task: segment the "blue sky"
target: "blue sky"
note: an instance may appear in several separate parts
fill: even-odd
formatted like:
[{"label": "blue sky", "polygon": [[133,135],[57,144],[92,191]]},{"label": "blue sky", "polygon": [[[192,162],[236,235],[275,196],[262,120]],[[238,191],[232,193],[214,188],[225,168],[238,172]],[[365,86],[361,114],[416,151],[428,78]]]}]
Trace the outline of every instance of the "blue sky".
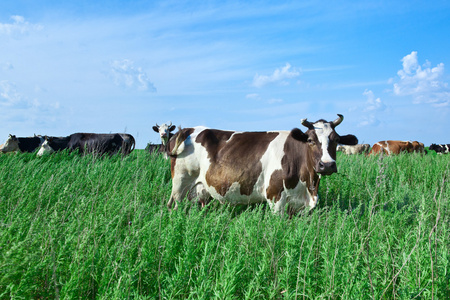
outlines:
[{"label": "blue sky", "polygon": [[0,6],[0,144],[11,133],[21,137],[36,134],[63,136],[76,132],[128,132],[135,136],[138,148],[144,148],[148,142],[158,143],[159,136],[150,128],[156,123],[172,122],[183,127],[202,125],[214,128],[257,131],[302,128],[299,120],[335,119],[338,112],[346,118],[338,128],[340,134],[354,133],[361,142],[372,144],[384,139],[417,140],[428,146],[432,143],[450,143],[448,128],[450,113],[450,1],[204,1],[44,1],[2,0]]}]

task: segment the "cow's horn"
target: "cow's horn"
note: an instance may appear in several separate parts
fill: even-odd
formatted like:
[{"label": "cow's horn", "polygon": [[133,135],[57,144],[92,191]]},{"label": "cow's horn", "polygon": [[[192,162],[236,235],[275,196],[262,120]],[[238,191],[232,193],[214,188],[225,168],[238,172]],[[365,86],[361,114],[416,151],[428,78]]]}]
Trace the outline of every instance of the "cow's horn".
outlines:
[{"label": "cow's horn", "polygon": [[314,130],[314,127],[306,118],[301,120],[301,124],[308,128],[312,130]]},{"label": "cow's horn", "polygon": [[340,117],[338,118],[332,122],[331,123],[333,128],[337,126],[342,122],[344,118],[343,115],[339,114],[336,114]]}]

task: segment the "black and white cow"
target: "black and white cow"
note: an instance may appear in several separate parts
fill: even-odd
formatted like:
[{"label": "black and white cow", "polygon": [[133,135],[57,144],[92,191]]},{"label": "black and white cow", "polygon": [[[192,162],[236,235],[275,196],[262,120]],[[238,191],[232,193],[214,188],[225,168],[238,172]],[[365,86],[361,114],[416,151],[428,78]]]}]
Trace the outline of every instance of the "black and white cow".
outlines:
[{"label": "black and white cow", "polygon": [[340,151],[345,154],[349,155],[362,154],[366,154],[368,153],[370,149],[370,145],[368,144],[358,144],[356,145],[338,145],[337,147],[337,151]]},{"label": "black and white cow", "polygon": [[450,152],[450,144],[432,144],[429,146],[429,150],[434,150],[436,153],[441,154],[446,154]]},{"label": "black and white cow", "polygon": [[[81,133],[80,133],[75,133],[66,137],[46,137],[45,141],[41,146],[37,154],[38,156],[66,149],[70,151],[77,150],[82,153],[91,153],[99,155],[108,154],[116,154],[120,152],[125,155],[131,152],[131,146],[132,144],[134,149],[134,138],[130,137],[124,137],[128,140],[124,140],[123,134],[116,133],[112,134]],[[122,147],[126,147],[125,151]]]},{"label": "black and white cow", "polygon": [[8,138],[5,143],[0,146],[0,152],[4,153],[17,151],[22,152],[33,152],[40,147],[40,145],[44,142],[44,138],[42,136],[38,136],[34,135],[33,137],[18,137],[10,134]]},{"label": "black and white cow", "polygon": [[157,125],[152,127],[155,132],[159,133],[161,141],[161,144],[150,144],[146,147],[148,147],[148,151],[151,152],[164,153],[165,158],[168,158],[167,153],[167,152],[169,141],[172,137],[174,135],[173,132],[176,128],[176,126],[171,124],[173,123],[171,121],[170,124],[163,123],[162,125],[155,124]]},{"label": "black and white cow", "polygon": [[318,201],[318,188],[321,175],[329,175],[337,172],[336,157],[336,144],[355,145],[358,141],[354,135],[341,136],[334,130],[343,120],[343,116],[339,114],[337,119],[331,122],[323,120],[311,123],[304,119],[300,123],[309,129],[305,132],[297,128],[290,131],[245,132],[228,131],[198,127],[180,129],[170,141],[169,149],[171,158],[172,192],[167,206],[170,210],[173,205],[185,198],[188,193],[196,188],[198,196],[206,198],[211,196],[223,203],[236,204],[247,204],[267,202],[274,211],[283,213],[287,204],[289,216],[291,216],[306,207],[314,208]]},{"label": "black and white cow", "polygon": [[173,135],[172,131],[173,132],[176,128],[176,125],[172,125],[172,123],[168,124],[163,123],[162,125],[155,124],[157,125],[152,127],[155,132],[159,133],[161,140],[162,143],[165,147],[168,143],[168,142]]}]

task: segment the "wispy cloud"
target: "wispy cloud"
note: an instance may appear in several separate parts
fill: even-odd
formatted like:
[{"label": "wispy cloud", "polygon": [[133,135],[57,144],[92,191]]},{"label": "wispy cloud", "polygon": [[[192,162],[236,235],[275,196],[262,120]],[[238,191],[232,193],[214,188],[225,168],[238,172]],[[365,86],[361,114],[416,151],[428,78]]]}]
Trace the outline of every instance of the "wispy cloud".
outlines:
[{"label": "wispy cloud", "polygon": [[366,89],[363,94],[363,95],[367,96],[366,106],[364,110],[364,112],[376,112],[383,111],[386,109],[386,105],[382,102],[380,98],[376,98],[373,92],[374,91],[368,90]]},{"label": "wispy cloud", "polygon": [[431,67],[428,61],[422,66],[420,66],[418,61],[417,52],[414,51],[402,58],[403,68],[397,72],[398,78],[396,83],[394,78],[389,81],[393,84],[393,93],[398,96],[412,96],[415,103],[429,103],[435,106],[446,106],[450,105],[450,90],[447,83],[443,81],[444,69],[444,64],[440,63],[435,67]]},{"label": "wispy cloud", "polygon": [[290,83],[286,80],[289,79],[294,78],[299,76],[300,75],[300,71],[294,68],[291,69],[291,65],[287,62],[285,66],[281,68],[277,68],[271,75],[260,75],[257,73],[254,77],[252,84],[252,86],[254,86],[258,88],[260,88],[269,84],[274,83],[280,83],[286,85]]},{"label": "wispy cloud", "polygon": [[154,85],[150,80],[147,74],[139,67],[135,67],[133,61],[126,59],[121,60],[116,60],[111,62],[109,76],[113,81],[115,85],[127,88],[140,90],[141,91],[145,91],[156,92],[156,89]]},{"label": "wispy cloud", "polygon": [[6,80],[2,80],[1,82],[0,80],[0,105],[5,107],[22,106],[27,102],[25,100],[24,102],[24,97],[18,91],[15,85],[12,83]]},{"label": "wispy cloud", "polygon": [[32,31],[38,31],[43,29],[43,26],[39,24],[32,24],[26,21],[24,17],[23,16],[13,15],[15,16],[11,16],[12,23],[0,23],[0,35],[6,35],[10,36],[21,35],[28,33]]},{"label": "wispy cloud", "polygon": [[377,116],[382,112],[386,110],[386,106],[381,99],[376,97],[372,90],[366,90],[362,93],[367,99],[362,108],[356,108],[356,111],[361,111],[361,120],[358,124],[359,127],[372,126],[376,126],[381,123]]}]

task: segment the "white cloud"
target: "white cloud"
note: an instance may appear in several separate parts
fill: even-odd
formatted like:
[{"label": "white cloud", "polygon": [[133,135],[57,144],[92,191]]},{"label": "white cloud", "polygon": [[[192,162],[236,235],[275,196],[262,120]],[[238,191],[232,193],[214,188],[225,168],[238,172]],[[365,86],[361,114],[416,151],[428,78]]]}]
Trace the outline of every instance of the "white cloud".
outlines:
[{"label": "white cloud", "polygon": [[252,86],[254,86],[260,88],[266,85],[277,82],[286,85],[290,83],[285,79],[289,79],[297,77],[300,75],[300,71],[294,68],[291,71],[291,66],[288,62],[284,67],[276,69],[273,73],[272,75],[260,75],[257,73],[254,77],[252,84]]},{"label": "white cloud", "polygon": [[367,101],[365,103],[363,108],[357,108],[353,110],[357,111],[361,111],[361,120],[358,124],[359,127],[372,126],[376,126],[381,123],[377,116],[381,112],[386,111],[386,106],[380,98],[376,98],[372,90],[366,90],[362,94],[367,97]]},{"label": "white cloud", "polygon": [[0,35],[2,34],[10,36],[18,35],[22,35],[28,33],[32,31],[38,31],[43,29],[43,26],[38,24],[31,24],[28,22],[24,20],[26,19],[22,16],[14,15],[16,16],[10,16],[13,21],[12,23],[0,23]]},{"label": "white cloud", "polygon": [[18,92],[14,84],[6,80],[2,80],[4,81],[0,81],[0,105],[8,107],[17,106],[22,106],[22,104],[24,104],[23,96]]},{"label": "white cloud", "polygon": [[116,60],[111,63],[111,67],[110,71],[109,76],[114,82],[117,86],[144,91],[156,92],[156,88],[150,80],[145,72],[139,67],[135,67],[133,61],[126,59],[122,60]]},{"label": "white cloud", "polygon": [[[402,58],[403,68],[397,72],[399,80],[393,84],[393,90],[395,95],[400,96],[412,96],[415,103],[429,103],[435,106],[448,106],[450,103],[450,90],[447,83],[442,80],[444,73],[444,64],[440,63],[435,67],[430,67],[430,62],[427,61],[423,66],[419,65],[416,51],[414,51]],[[393,83],[395,80],[391,80]]]},{"label": "white cloud", "polygon": [[250,93],[252,94],[247,94],[246,97],[248,99],[252,99],[259,100],[260,98],[259,94],[255,93]]},{"label": "white cloud", "polygon": [[366,106],[364,110],[362,111],[367,112],[371,112],[384,111],[386,107],[386,105],[382,102],[380,98],[376,98],[371,90],[368,90],[366,89],[363,94],[363,95],[367,96]]}]

